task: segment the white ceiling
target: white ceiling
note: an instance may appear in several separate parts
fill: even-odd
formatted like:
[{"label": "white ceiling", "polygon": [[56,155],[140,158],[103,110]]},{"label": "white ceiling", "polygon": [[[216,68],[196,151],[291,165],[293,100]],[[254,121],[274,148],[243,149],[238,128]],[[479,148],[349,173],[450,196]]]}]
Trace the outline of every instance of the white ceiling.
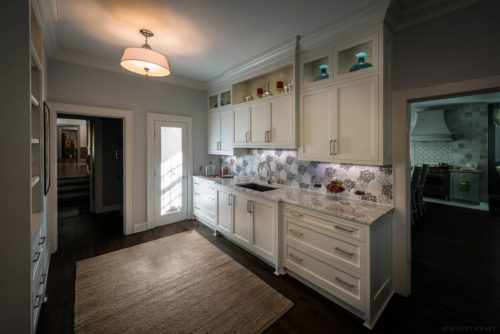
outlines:
[{"label": "white ceiling", "polygon": [[220,75],[224,71],[266,51],[296,36],[311,32],[370,4],[374,0],[256,0],[250,1],[230,0],[52,0],[54,5],[53,14],[53,27],[57,48],[54,52],[65,50],[118,63],[125,47],[142,45],[144,41],[138,30],[144,28],[151,30],[156,34],[149,41],[152,48],[168,57],[173,75],[199,81],[206,81]]}]

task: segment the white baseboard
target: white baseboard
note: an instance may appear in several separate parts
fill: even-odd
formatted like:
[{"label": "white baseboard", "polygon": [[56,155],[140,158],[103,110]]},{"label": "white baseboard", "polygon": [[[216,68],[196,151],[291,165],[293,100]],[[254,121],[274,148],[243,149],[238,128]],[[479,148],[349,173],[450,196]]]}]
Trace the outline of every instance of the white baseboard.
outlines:
[{"label": "white baseboard", "polygon": [[95,213],[99,214],[102,213],[113,211],[119,211],[120,209],[120,205],[118,204],[114,204],[116,205],[98,206],[96,205],[95,209]]},{"label": "white baseboard", "polygon": [[144,223],[134,224],[133,229],[133,233],[141,232],[146,230],[148,229],[148,225],[147,222],[142,222]]}]

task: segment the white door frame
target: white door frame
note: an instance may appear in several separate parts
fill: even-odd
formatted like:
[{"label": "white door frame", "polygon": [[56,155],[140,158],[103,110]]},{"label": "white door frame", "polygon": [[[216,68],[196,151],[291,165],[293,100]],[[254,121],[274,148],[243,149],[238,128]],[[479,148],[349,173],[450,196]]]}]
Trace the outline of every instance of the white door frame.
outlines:
[{"label": "white door frame", "polygon": [[393,290],[399,294],[406,296],[411,293],[411,216],[410,193],[410,155],[409,151],[410,113],[410,103],[417,100],[437,98],[457,94],[474,92],[500,88],[500,75],[458,81],[431,86],[422,87],[400,91],[393,91],[392,100],[393,174],[394,211],[393,220]]},{"label": "white door frame", "polygon": [[[124,168],[123,175],[123,206],[124,204],[123,212],[124,216],[123,227],[123,233],[127,235],[133,233],[133,139],[134,116],[132,110],[115,109],[109,108],[78,105],[49,101],[48,104],[51,111],[51,132],[55,134],[56,122],[52,121],[57,118],[57,113],[99,117],[117,118],[123,120],[123,140],[124,144],[123,153]],[[51,189],[53,186],[52,195],[50,200],[55,202],[55,212],[50,215],[50,217],[56,217],[48,220],[53,226],[49,228],[50,239],[55,241],[54,252],[57,248],[57,155],[51,154],[51,170],[56,172],[51,172]],[[57,140],[52,139],[56,136],[51,136],[51,152],[57,152]]]},{"label": "white door frame", "polygon": [[154,182],[155,154],[154,147],[155,143],[154,136],[154,125],[155,121],[160,121],[186,123],[187,125],[187,145],[188,149],[187,160],[187,169],[188,173],[187,182],[187,204],[187,215],[188,219],[192,218],[192,183],[193,161],[193,143],[192,118],[188,117],[155,113],[147,113],[147,204],[148,208],[147,215],[147,229],[155,227],[155,216],[154,212],[155,204],[155,191]]}]

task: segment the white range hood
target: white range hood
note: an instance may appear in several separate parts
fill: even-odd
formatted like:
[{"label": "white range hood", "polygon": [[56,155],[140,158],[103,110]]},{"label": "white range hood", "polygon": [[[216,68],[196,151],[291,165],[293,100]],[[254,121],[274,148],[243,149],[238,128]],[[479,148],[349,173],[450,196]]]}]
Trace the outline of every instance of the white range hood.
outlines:
[{"label": "white range hood", "polygon": [[452,134],[449,130],[446,124],[444,117],[444,109],[433,109],[431,110],[422,110],[416,112],[417,116],[417,120],[415,125],[411,133],[411,141],[452,141],[453,139]]}]

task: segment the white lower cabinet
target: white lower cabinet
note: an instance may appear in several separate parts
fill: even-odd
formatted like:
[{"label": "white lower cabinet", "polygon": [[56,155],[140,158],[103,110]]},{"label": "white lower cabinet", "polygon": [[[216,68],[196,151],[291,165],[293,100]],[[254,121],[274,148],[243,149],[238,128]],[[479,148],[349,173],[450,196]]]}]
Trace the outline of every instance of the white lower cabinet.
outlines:
[{"label": "white lower cabinet", "polygon": [[193,213],[194,217],[206,225],[211,228],[215,228],[216,214],[216,192],[213,180],[208,180],[202,177],[193,176]]},{"label": "white lower cabinet", "polygon": [[287,271],[304,280],[304,282],[365,320],[365,327],[372,328],[392,295],[391,236],[391,215],[387,214],[370,225],[364,225],[294,206],[285,204],[283,211],[284,266]]},{"label": "white lower cabinet", "polygon": [[223,189],[217,189],[217,211],[216,230],[222,232],[226,234],[232,235],[233,231],[233,208],[232,204],[233,200],[233,196],[231,192]]},{"label": "white lower cabinet", "polygon": [[229,190],[223,186],[217,186],[217,217],[216,230],[231,240],[244,248],[275,266],[276,274],[280,272],[279,268],[280,262],[278,259],[278,203],[261,199],[245,193],[241,193]]}]

